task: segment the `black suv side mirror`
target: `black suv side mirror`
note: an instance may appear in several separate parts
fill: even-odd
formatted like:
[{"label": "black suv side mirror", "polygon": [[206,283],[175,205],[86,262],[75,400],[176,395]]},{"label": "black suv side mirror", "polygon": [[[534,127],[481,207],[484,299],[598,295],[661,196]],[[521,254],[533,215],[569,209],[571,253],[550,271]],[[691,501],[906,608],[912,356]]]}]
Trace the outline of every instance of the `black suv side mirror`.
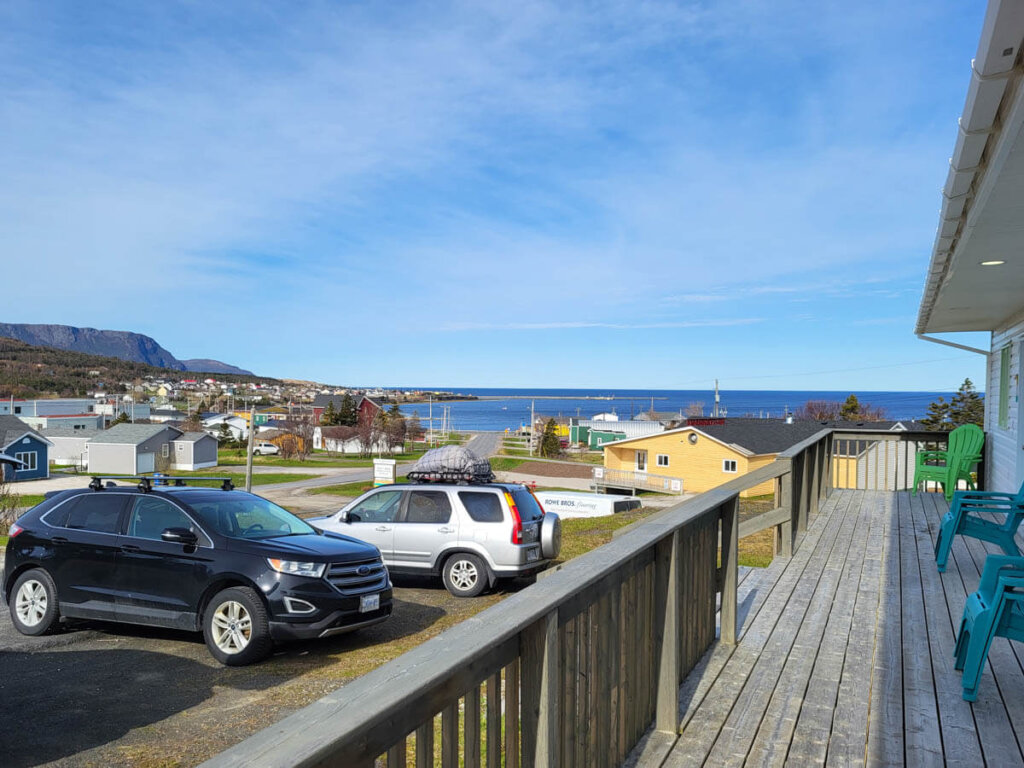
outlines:
[{"label": "black suv side mirror", "polygon": [[161,539],[166,542],[175,543],[186,545],[195,545],[198,540],[197,535],[192,531],[186,528],[178,527],[171,527],[162,531],[161,535]]}]

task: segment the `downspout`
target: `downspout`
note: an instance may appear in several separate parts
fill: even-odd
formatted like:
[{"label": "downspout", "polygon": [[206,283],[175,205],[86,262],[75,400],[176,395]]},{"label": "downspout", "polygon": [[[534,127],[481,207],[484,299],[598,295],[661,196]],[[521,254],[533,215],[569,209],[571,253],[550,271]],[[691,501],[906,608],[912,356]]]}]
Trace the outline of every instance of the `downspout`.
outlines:
[{"label": "downspout", "polygon": [[990,353],[989,351],[933,337],[921,333],[916,334],[918,339],[962,350],[979,354],[987,357]]}]

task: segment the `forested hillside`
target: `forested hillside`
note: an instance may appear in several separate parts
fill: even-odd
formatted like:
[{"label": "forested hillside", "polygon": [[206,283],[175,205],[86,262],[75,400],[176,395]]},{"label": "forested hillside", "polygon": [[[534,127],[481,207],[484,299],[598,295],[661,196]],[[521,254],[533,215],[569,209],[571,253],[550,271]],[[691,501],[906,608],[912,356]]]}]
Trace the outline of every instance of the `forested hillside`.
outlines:
[{"label": "forested hillside", "polygon": [[[48,347],[33,346],[11,338],[0,337],[0,397],[14,397],[19,398],[80,396],[95,389],[102,383],[108,392],[124,391],[119,383],[149,377],[163,377],[176,382],[188,374],[181,371],[108,357],[80,353]],[[230,374],[216,374],[217,380],[228,382],[246,382],[255,381],[270,384],[280,383],[273,379]]]}]

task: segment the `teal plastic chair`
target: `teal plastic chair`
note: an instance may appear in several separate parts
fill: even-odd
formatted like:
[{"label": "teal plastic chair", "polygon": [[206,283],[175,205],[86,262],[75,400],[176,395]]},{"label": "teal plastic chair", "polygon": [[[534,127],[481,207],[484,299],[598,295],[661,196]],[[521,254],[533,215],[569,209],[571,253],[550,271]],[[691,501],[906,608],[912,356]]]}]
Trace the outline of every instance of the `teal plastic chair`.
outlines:
[{"label": "teal plastic chair", "polygon": [[984,431],[975,424],[967,424],[956,428],[949,433],[946,451],[932,450],[918,451],[915,458],[915,471],[912,495],[916,495],[920,483],[930,481],[938,482],[941,486],[947,501],[951,501],[960,479],[966,480],[968,487],[974,491],[976,487],[971,473],[975,465],[981,461],[984,438]]},{"label": "teal plastic chair", "polygon": [[[955,536],[962,535],[980,539],[998,545],[1007,555],[1016,556],[1022,555],[1015,540],[1018,528],[1024,517],[1024,484],[1016,494],[979,491],[955,491],[950,509],[943,517],[935,547],[936,561],[939,573],[945,572],[951,547]],[[1001,522],[981,518],[979,513],[988,513],[1003,517]]]},{"label": "teal plastic chair", "polygon": [[955,649],[955,668],[962,671],[963,699],[970,702],[976,701],[980,681],[992,640],[998,636],[1024,642],[1024,557],[991,555],[986,558],[978,590],[967,599]]}]

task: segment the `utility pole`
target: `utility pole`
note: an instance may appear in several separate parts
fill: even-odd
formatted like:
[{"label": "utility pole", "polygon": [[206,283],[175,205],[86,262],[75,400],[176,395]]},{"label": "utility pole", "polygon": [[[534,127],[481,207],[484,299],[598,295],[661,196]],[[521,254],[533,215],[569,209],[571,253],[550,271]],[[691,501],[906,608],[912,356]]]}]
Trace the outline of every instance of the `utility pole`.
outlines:
[{"label": "utility pole", "polygon": [[433,447],[433,427],[432,404],[432,394],[428,396],[428,425],[429,423],[428,432],[428,447]]},{"label": "utility pole", "polygon": [[245,488],[246,492],[251,492],[252,482],[253,449],[254,447],[254,428],[255,406],[250,408],[250,416],[248,430],[248,444],[246,468],[246,477]]},{"label": "utility pole", "polygon": [[718,385],[718,381],[716,378],[715,382],[714,399],[714,405],[712,417],[717,419],[719,416],[719,408],[720,398]]},{"label": "utility pole", "polygon": [[531,412],[530,435],[530,454],[531,458],[534,454],[535,421],[535,416],[534,412],[535,408],[535,400],[531,400]]}]

